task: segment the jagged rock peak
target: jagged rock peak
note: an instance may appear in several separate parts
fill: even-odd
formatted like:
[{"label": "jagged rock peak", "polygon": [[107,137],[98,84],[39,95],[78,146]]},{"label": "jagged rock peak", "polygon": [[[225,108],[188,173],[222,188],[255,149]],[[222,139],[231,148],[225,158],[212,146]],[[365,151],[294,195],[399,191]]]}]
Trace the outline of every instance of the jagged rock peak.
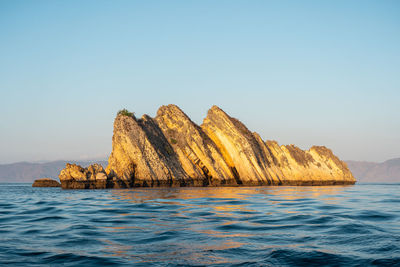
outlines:
[{"label": "jagged rock peak", "polygon": [[128,185],[135,186],[170,186],[177,183],[182,185],[186,181],[187,177],[176,157],[173,150],[155,121],[149,115],[143,115],[141,119],[137,120],[126,116],[117,116],[114,125],[114,130],[112,142],[112,152],[109,159],[109,163],[106,171],[109,175],[122,180],[126,180]]},{"label": "jagged rock peak", "polygon": [[210,112],[224,112],[225,113],[221,108],[216,105],[214,105],[207,111]]},{"label": "jagged rock peak", "polygon": [[222,156],[216,144],[205,134],[203,130],[188,117],[184,112],[174,105],[162,106],[158,111],[155,119],[158,125],[171,145],[183,168],[188,175],[196,184],[211,185],[218,185],[230,183],[234,180],[232,173]]},{"label": "jagged rock peak", "polygon": [[157,116],[161,116],[166,113],[172,113],[179,114],[188,118],[189,118],[177,105],[173,104],[170,104],[166,105],[162,105],[157,111]]},{"label": "jagged rock peak", "polygon": [[238,120],[229,116],[223,110],[216,106],[213,106],[208,112],[206,117],[203,121],[202,128],[218,147],[230,167],[235,175],[236,179],[240,184],[255,185],[266,185],[274,183],[269,174],[266,170],[268,166],[268,162],[263,153],[262,148],[253,133],[249,131],[245,125]]}]

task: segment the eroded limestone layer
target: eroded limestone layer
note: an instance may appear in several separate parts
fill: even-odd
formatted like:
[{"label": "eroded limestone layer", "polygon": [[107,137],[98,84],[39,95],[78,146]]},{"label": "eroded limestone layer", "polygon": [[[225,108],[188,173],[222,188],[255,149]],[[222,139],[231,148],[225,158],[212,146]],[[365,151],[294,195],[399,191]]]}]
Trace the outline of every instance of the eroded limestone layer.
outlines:
[{"label": "eroded limestone layer", "polygon": [[236,119],[231,117],[218,107],[214,106],[210,109],[201,126],[196,125],[184,112],[174,105],[161,106],[154,119],[146,115],[139,119],[135,118],[132,114],[118,114],[114,122],[114,130],[112,142],[112,150],[106,170],[97,164],[86,168],[68,164],[59,177],[63,188],[116,188],[170,186],[231,186],[246,185],[250,186],[259,185],[313,185],[354,184],[355,180],[345,163],[339,160],[328,148],[321,146],[313,146],[308,150],[304,151],[293,145],[280,146],[274,141],[265,141],[256,133],[251,132],[243,123]]}]

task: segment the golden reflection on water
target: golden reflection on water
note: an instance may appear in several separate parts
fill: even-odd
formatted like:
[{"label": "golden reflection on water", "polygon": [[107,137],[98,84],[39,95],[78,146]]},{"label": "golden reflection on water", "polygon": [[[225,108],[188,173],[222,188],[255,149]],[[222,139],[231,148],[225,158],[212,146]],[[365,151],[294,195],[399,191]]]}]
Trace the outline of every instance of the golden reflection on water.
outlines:
[{"label": "golden reflection on water", "polygon": [[[310,201],[317,200],[322,203],[333,204],[339,200],[338,195],[343,198],[341,194],[348,186],[306,186],[302,187],[290,186],[275,186],[273,187],[252,187],[166,188],[140,188],[110,191],[110,196],[113,201],[120,201],[137,204],[142,204],[146,206],[139,206],[135,212],[128,211],[117,215],[123,217],[136,216],[144,216],[146,223],[151,222],[151,235],[157,237],[167,229],[178,232],[196,233],[202,236],[208,236],[212,242],[192,242],[188,240],[178,243],[172,239],[166,243],[171,246],[171,250],[157,254],[141,254],[141,256],[130,255],[131,247],[108,241],[109,245],[105,247],[105,252],[110,255],[132,257],[141,262],[153,262],[161,258],[165,260],[177,258],[176,253],[197,264],[222,263],[233,263],[228,259],[212,256],[204,251],[221,250],[241,247],[247,243],[237,241],[243,238],[250,238],[256,235],[266,235],[270,233],[251,232],[251,228],[260,224],[256,222],[246,221],[246,218],[256,215],[266,219],[271,218],[275,212],[288,213],[301,213],[296,207],[288,204],[298,201]],[[129,225],[131,226],[106,227],[106,231],[121,232],[140,229],[141,227]],[[248,228],[233,231],[217,228],[232,225],[244,225]],[[168,221],[170,216],[185,219],[184,223],[172,220]],[[166,246],[164,242],[143,245],[146,246]],[[281,225],[271,222],[267,227],[278,227]],[[273,248],[273,244],[265,244],[265,247]],[[275,207],[269,210],[262,209],[269,206]],[[210,218],[214,219],[214,223],[210,223]],[[167,212],[165,217],[162,212]],[[294,242],[291,246],[297,246]],[[156,207],[161,207],[161,211]],[[170,212],[174,212],[171,216]]]},{"label": "golden reflection on water", "polygon": [[[346,185],[342,186],[282,186],[260,187],[199,187],[161,188],[141,188],[118,190],[112,190],[112,198],[115,199],[131,200],[135,202],[144,202],[149,200],[172,199],[186,199],[214,198],[218,199],[223,198],[228,198],[240,200],[244,200],[250,196],[257,194],[269,196],[278,196],[283,199],[288,200],[295,200],[301,198],[316,198],[330,196],[338,194],[346,188],[351,187],[351,185]],[[176,202],[162,202],[164,203],[179,204]]]}]

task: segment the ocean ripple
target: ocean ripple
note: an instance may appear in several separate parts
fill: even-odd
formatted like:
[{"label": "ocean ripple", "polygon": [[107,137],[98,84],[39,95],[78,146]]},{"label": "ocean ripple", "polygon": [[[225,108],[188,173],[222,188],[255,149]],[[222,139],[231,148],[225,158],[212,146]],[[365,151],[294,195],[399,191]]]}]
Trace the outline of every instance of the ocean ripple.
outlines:
[{"label": "ocean ripple", "polygon": [[0,184],[0,265],[27,266],[146,266],[150,264],[160,266],[205,266],[322,266],[400,266],[400,212],[399,197],[400,185],[359,184],[352,186],[300,187],[161,188],[144,188],[121,190],[62,190],[58,188],[33,188],[27,184]]}]

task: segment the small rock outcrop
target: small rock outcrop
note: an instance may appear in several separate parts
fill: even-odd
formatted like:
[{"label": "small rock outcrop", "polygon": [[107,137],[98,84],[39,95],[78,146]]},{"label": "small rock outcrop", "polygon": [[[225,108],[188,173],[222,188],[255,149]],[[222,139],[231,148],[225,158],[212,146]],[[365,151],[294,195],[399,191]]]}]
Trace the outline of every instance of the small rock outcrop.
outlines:
[{"label": "small rock outcrop", "polygon": [[93,164],[86,168],[81,167],[80,165],[72,164],[67,163],[65,168],[60,172],[59,177],[63,189],[103,189],[109,187],[108,183],[109,181],[108,177],[104,169],[101,165],[97,164]]},{"label": "small rock outcrop", "polygon": [[63,188],[79,188],[83,189],[98,188],[116,188],[174,186],[225,186],[288,185],[317,185],[354,184],[356,181],[345,163],[337,158],[328,148],[321,146],[314,146],[307,150],[302,150],[293,145],[280,145],[275,141],[265,141],[256,133],[251,131],[240,121],[231,117],[215,105],[209,111],[201,126],[194,123],[184,112],[174,105],[161,106],[154,119],[145,114],[139,120],[131,113],[125,110],[119,112],[114,122],[114,129],[112,141],[112,151],[105,171],[102,166],[95,164],[86,168],[73,164],[67,164],[66,168],[62,170],[59,176]]},{"label": "small rock outcrop", "polygon": [[33,184],[32,183],[32,187],[61,187],[61,184],[57,181],[50,178],[43,178],[35,180]]}]

